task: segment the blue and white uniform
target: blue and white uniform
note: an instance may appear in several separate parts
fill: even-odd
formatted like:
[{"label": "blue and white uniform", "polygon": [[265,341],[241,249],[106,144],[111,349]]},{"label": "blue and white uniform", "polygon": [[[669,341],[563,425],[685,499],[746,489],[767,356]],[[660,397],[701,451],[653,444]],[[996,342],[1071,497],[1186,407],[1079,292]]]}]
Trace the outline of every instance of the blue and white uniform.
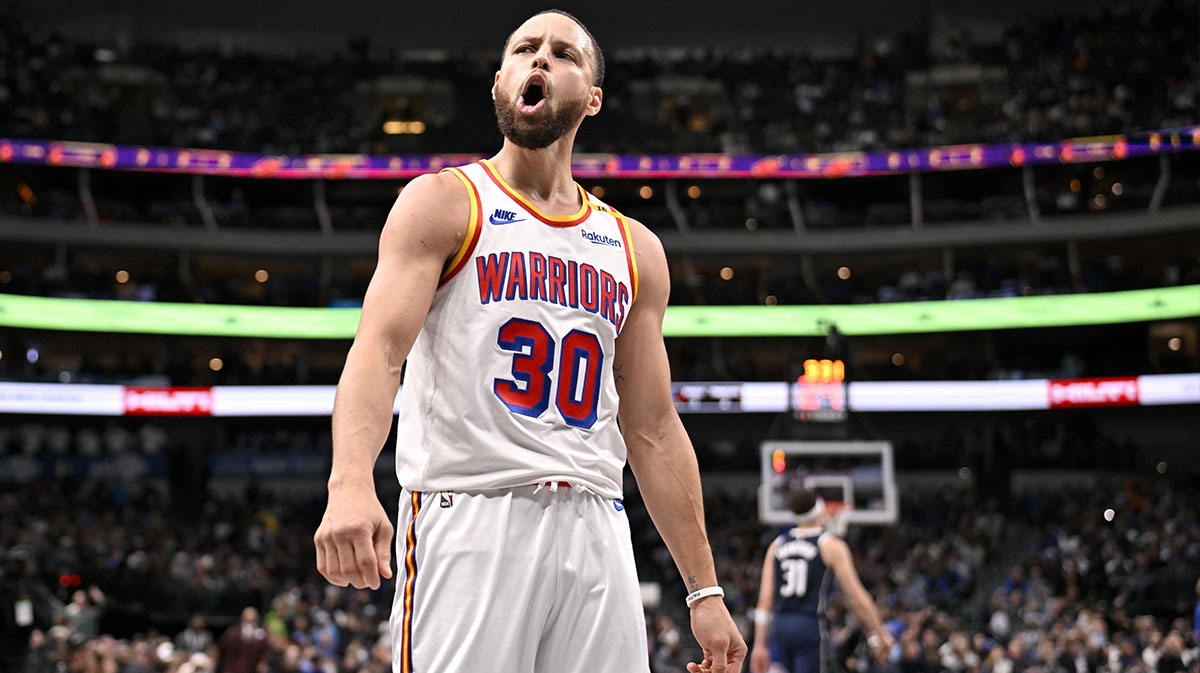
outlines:
[{"label": "blue and white uniform", "polygon": [[829,533],[820,528],[794,528],[776,538],[773,562],[775,575],[774,606],[769,646],[772,661],[783,666],[788,673],[827,673],[827,635],[824,615],[828,593],[833,574],[821,557],[820,546]]}]

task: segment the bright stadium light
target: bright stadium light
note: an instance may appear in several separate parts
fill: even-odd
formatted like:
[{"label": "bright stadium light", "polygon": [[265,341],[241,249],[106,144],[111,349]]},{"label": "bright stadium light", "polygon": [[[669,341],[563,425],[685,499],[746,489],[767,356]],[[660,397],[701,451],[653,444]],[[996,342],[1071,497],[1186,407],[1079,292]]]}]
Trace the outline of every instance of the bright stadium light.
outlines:
[{"label": "bright stadium light", "polygon": [[391,120],[384,122],[382,129],[385,134],[394,135],[419,135],[424,133],[426,129],[426,124],[422,121],[418,120],[414,121],[406,121]]},{"label": "bright stadium light", "polygon": [[[1129,323],[1199,318],[1200,307],[1195,300],[1200,284],[1152,289],[1081,294],[849,305],[797,305],[673,306],[667,308],[663,328],[666,337],[825,337],[829,324],[836,324],[841,335],[913,334]],[[121,301],[38,297],[0,293],[0,327],[53,330],[294,339],[352,339],[357,326],[360,308],[316,308]]]}]

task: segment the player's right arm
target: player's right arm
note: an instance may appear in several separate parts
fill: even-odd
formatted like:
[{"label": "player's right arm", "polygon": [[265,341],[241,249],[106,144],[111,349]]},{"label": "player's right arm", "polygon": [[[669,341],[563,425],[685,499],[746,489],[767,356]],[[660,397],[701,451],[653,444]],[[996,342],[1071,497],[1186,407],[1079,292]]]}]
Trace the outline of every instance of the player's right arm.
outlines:
[{"label": "player's right arm", "polygon": [[891,634],[884,626],[874,602],[862,584],[854,564],[851,552],[845,541],[832,535],[825,535],[820,544],[820,552],[823,560],[834,572],[839,585],[847,596],[852,612],[864,626],[868,634],[872,649],[884,656],[891,648],[893,641]]},{"label": "player's right arm", "polygon": [[455,253],[466,235],[470,206],[464,186],[453,174],[444,173],[419,177],[405,187],[391,209],[381,234],[377,265],[367,291],[355,339],[349,351],[336,394],[332,420],[333,454],[326,513],[314,537],[318,570],[332,585],[379,588],[380,575],[391,578],[390,553],[393,528],[376,495],[373,481],[374,464],[387,437],[403,364],[428,313],[446,260]]},{"label": "player's right arm", "polygon": [[778,538],[769,545],[765,555],[761,576],[759,596],[754,616],[754,643],[750,660],[750,668],[752,673],[766,673],[770,666],[769,649],[770,619],[773,612],[775,593],[775,567],[774,558],[778,543]]}]

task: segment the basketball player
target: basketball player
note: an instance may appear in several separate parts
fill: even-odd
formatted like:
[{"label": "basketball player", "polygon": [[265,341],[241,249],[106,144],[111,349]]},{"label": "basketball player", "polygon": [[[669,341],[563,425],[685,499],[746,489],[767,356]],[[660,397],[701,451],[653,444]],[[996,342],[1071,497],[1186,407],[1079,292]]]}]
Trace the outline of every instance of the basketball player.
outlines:
[{"label": "basketball player", "polygon": [[812,490],[801,489],[790,494],[788,506],[796,515],[796,527],[777,537],[769,546],[764,559],[759,599],[755,613],[755,637],[751,660],[751,672],[766,673],[773,662],[788,673],[827,673],[827,638],[824,611],[831,578],[830,569],[849,600],[850,608],[868,633],[868,642],[877,655],[886,655],[894,644],[891,634],[885,629],[875,606],[859,579],[848,545],[844,541],[823,529],[825,520],[824,503]]},{"label": "basketball player", "polygon": [[390,574],[391,527],[375,493],[371,471],[388,431],[402,365],[407,364],[398,428],[397,473],[402,488],[396,549],[399,569],[392,620],[394,669],[400,673],[503,673],[642,672],[649,670],[644,619],[621,488],[623,466],[628,459],[647,507],[686,582],[693,633],[705,652],[703,662],[689,664],[690,671],[739,671],[747,650],[724,604],[706,535],[697,464],[688,438],[674,409],[661,326],[669,292],[668,268],[661,244],[649,230],[592,197],[572,180],[570,163],[574,138],[582,120],[602,110],[603,53],[589,32],[576,18],[556,10],[535,14],[510,35],[491,91],[504,146],[493,158],[413,180],[394,203],[381,236],[378,263],[339,385],[333,418],[334,447],[327,510],[315,537],[318,570],[334,585],[377,588]]}]

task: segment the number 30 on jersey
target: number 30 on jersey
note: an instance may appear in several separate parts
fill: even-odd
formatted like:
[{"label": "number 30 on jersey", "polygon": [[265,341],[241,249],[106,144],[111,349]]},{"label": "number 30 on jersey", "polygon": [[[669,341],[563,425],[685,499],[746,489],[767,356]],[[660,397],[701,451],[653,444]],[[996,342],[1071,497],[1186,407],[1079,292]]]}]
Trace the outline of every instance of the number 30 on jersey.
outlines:
[{"label": "number 30 on jersey", "polygon": [[576,329],[561,338],[560,357],[555,361],[556,339],[538,322],[513,317],[500,328],[497,341],[500,348],[513,354],[511,369],[512,379],[495,378],[492,392],[514,413],[536,418],[548,409],[551,392],[551,374],[555,375],[555,407],[567,425],[589,430],[596,422],[604,353],[597,335]]}]

